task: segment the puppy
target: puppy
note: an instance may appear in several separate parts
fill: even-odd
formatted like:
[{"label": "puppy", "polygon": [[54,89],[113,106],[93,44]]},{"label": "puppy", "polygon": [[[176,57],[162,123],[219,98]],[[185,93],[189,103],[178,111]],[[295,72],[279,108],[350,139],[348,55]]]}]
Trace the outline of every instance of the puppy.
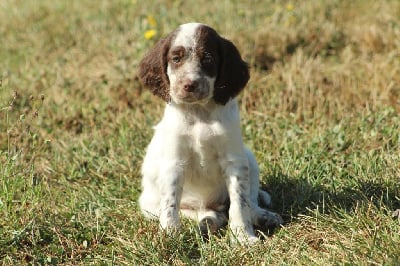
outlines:
[{"label": "puppy", "polygon": [[242,59],[236,47],[229,41],[219,36],[215,30],[203,24],[189,23],[181,26],[156,44],[141,61],[139,67],[139,77],[142,83],[167,103],[163,117],[155,129],[154,135],[147,149],[142,168],[142,193],[139,200],[141,209],[146,217],[159,219],[161,227],[167,230],[177,229],[180,225],[180,214],[198,221],[203,234],[213,233],[229,222],[229,227],[240,242],[253,242],[258,239],[255,235],[253,226],[264,228],[282,224],[281,216],[260,207],[259,203],[266,205],[270,205],[270,195],[259,188],[259,171],[254,154],[244,146],[241,133],[238,102],[235,98],[248,82],[249,78],[248,66]]}]

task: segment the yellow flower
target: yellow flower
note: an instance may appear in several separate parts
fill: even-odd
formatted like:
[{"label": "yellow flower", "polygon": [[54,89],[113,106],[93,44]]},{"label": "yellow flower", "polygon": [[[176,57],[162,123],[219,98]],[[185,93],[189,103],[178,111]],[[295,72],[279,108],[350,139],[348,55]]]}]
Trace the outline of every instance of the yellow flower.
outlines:
[{"label": "yellow flower", "polygon": [[157,22],[153,16],[152,15],[148,15],[147,18],[147,20],[149,24],[151,27],[155,27],[157,26]]},{"label": "yellow flower", "polygon": [[155,29],[151,29],[146,31],[145,31],[144,35],[145,39],[149,40],[154,38],[157,34],[157,31]]},{"label": "yellow flower", "polygon": [[294,9],[294,5],[290,3],[289,2],[286,6],[286,10],[289,11],[293,11]]}]

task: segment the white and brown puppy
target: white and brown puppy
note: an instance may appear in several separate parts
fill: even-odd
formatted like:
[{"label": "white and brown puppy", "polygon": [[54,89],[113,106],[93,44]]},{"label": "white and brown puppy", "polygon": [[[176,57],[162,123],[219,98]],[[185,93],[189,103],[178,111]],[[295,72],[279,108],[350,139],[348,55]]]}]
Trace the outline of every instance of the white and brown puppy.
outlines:
[{"label": "white and brown puppy", "polygon": [[266,205],[270,205],[270,195],[259,189],[259,170],[254,155],[244,146],[241,133],[238,103],[235,98],[248,82],[249,76],[248,66],[242,59],[236,47],[229,41],[221,37],[211,27],[198,23],[188,23],[181,26],[156,44],[142,60],[139,67],[139,76],[143,84],[155,94],[167,102],[164,114],[161,121],[155,128],[155,133],[149,145],[142,167],[142,184],[143,190],[139,200],[141,209],[148,218],[159,218],[161,227],[168,230],[178,228],[180,224],[179,212],[200,222],[200,228],[205,234],[209,228],[212,233],[228,223],[228,214],[230,228],[240,241],[244,242],[257,240],[254,233],[253,225],[263,228],[273,225],[279,225],[282,221],[280,216],[259,206],[259,201]]}]

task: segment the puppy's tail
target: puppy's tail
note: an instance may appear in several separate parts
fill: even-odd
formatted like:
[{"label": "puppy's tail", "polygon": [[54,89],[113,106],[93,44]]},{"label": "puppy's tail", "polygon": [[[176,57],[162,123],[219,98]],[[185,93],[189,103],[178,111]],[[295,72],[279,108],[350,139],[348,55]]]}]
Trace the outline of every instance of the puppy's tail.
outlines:
[{"label": "puppy's tail", "polygon": [[271,199],[271,198],[270,194],[265,191],[264,191],[260,189],[259,192],[258,199],[259,197],[259,203],[261,206],[270,207],[272,202]]}]

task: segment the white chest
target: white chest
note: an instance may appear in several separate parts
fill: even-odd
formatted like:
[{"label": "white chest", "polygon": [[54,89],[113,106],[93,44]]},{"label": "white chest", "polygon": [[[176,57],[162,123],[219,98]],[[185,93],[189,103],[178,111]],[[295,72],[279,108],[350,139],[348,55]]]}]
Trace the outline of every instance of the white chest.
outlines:
[{"label": "white chest", "polygon": [[217,122],[209,123],[203,123],[199,122],[193,125],[189,139],[190,139],[192,148],[191,152],[197,154],[201,160],[200,163],[201,164],[211,160],[215,161],[223,150],[226,150],[222,147],[225,143],[225,131],[223,127]]}]

